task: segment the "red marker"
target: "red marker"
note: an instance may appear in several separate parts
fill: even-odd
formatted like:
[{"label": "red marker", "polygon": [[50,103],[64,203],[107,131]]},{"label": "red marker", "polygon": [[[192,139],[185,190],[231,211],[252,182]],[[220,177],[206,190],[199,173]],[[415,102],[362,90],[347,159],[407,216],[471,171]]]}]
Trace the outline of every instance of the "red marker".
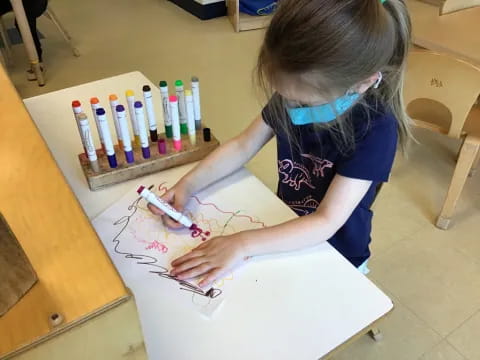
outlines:
[{"label": "red marker", "polygon": [[76,100],[75,100],[73,101],[72,102],[72,109],[74,114],[75,120],[79,133],[82,143],[85,155],[87,155],[87,151],[83,140],[83,137],[79,122],[78,115],[78,114],[82,113],[82,110],[80,101]]}]

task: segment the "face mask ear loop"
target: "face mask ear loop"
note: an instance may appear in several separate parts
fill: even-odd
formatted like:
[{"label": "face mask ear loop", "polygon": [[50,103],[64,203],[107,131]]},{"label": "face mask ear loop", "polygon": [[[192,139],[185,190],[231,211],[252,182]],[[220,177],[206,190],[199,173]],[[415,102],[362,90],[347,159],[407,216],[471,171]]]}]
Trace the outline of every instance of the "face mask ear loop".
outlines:
[{"label": "face mask ear loop", "polygon": [[377,89],[379,86],[383,78],[383,76],[382,72],[378,72],[378,77],[374,85],[373,86],[374,89]]}]

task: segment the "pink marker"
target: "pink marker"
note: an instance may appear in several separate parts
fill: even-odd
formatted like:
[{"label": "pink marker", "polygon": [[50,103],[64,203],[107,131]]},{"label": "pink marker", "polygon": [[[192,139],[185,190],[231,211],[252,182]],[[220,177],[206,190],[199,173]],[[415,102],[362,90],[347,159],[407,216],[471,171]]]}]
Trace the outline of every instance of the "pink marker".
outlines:
[{"label": "pink marker", "polygon": [[79,132],[83,147],[85,155],[87,155],[87,152],[85,144],[84,144],[82,132],[79,122],[78,115],[83,112],[82,111],[81,105],[80,101],[76,100],[72,101],[72,108],[77,126]]},{"label": "pink marker", "polygon": [[170,114],[172,123],[173,141],[174,149],[178,151],[181,150],[182,145],[181,142],[180,124],[179,119],[179,114],[178,101],[177,96],[173,95],[169,97]]}]

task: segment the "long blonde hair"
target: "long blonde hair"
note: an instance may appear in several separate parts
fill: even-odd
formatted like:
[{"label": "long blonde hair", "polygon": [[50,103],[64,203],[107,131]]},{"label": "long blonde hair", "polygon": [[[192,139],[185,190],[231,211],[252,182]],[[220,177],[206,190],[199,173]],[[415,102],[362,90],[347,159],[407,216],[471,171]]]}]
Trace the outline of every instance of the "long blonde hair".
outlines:
[{"label": "long blonde hair", "polygon": [[[256,67],[256,76],[261,87],[271,99],[270,106],[273,116],[281,128],[293,139],[295,131],[285,112],[286,104],[282,96],[273,96],[279,76],[286,75],[317,90],[319,94],[333,100],[333,93],[344,92],[379,71],[383,73],[383,80],[377,89],[370,88],[367,92],[368,96],[381,104],[396,117],[398,124],[399,143],[404,150],[410,134],[410,120],[405,111],[402,96],[404,71],[411,38],[411,25],[409,16],[403,0],[387,0],[382,4],[380,0],[282,0],[267,29]],[[315,125],[328,127],[342,152],[351,152],[355,146],[355,135],[352,121],[347,113],[328,125]],[[358,102],[368,105],[363,97]]]}]

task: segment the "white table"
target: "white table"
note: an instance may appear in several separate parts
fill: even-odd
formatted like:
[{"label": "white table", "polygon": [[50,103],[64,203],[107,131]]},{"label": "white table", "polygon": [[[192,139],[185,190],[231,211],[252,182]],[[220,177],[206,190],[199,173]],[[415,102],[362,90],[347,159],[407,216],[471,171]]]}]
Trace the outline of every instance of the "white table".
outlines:
[{"label": "white table", "polygon": [[[373,323],[388,313],[393,307],[391,300],[326,243],[318,247],[288,255],[276,256],[252,263],[245,267],[227,295],[224,303],[212,319],[208,320],[197,314],[182,310],[177,304],[166,304],[162,297],[152,299],[139,287],[133,288],[138,306],[149,357],[153,359],[317,359],[324,356],[356,335],[369,329]],[[92,96],[98,96],[103,103],[109,94],[115,91],[122,99],[125,90],[130,88],[138,92],[144,84],[154,85],[138,71],[54,92],[25,100],[26,105],[68,181],[90,219],[107,207],[139,181],[135,180],[97,192],[90,192],[76,157],[82,149],[69,104],[74,98],[86,102]],[[234,193],[255,194],[254,200],[246,195],[239,206],[254,201],[257,205],[256,212],[267,223],[283,222],[295,216],[268,188],[244,169],[215,185],[214,191],[221,191],[227,197]],[[173,182],[189,169],[191,165],[161,172],[162,179]],[[153,313],[144,311],[146,303],[153,302],[158,305]],[[154,91],[156,114],[160,114],[159,95]]]}]

